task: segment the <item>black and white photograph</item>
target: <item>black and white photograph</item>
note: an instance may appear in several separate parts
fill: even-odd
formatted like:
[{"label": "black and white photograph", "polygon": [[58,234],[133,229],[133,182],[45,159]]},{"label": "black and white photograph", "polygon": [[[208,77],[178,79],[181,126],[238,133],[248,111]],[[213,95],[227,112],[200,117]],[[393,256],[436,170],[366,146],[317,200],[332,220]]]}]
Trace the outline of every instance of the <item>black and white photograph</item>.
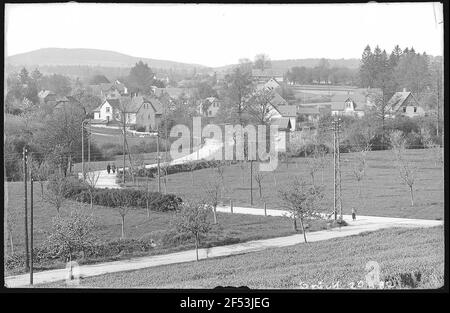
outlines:
[{"label": "black and white photograph", "polygon": [[[440,2],[299,3],[222,4],[216,3],[5,3],[4,8],[4,142],[3,155],[4,187],[3,234],[4,286],[5,290],[61,290],[69,293],[78,290],[214,290],[239,287],[244,290],[377,292],[447,289],[445,251],[444,170],[445,166],[444,5]],[[173,303],[177,308],[201,310],[269,309],[274,299],[257,296],[207,300],[197,294]]]}]

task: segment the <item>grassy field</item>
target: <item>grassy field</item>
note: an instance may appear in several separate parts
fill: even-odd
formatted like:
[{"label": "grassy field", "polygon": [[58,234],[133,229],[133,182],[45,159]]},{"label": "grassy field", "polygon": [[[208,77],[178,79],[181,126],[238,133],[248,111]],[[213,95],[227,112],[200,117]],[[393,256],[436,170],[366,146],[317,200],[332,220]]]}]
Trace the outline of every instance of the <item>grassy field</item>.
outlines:
[{"label": "grassy field", "polygon": [[[392,151],[371,151],[367,158],[367,174],[362,183],[362,197],[358,195],[358,186],[352,172],[352,168],[355,161],[355,153],[341,154],[342,166],[342,189],[344,214],[350,214],[352,206],[357,209],[358,214],[409,218],[442,219],[444,215],[444,184],[442,167],[436,167],[428,150],[407,150],[408,158],[417,168],[415,188],[415,206],[411,208],[409,189],[400,178]],[[280,203],[278,197],[278,190],[295,175],[301,176],[306,181],[310,183],[311,179],[305,158],[292,158],[289,164],[280,164],[275,172],[263,172],[265,176],[262,183],[263,197],[259,199],[259,191],[256,181],[253,179],[253,191],[254,205],[260,207],[266,202],[268,208],[280,208]],[[193,186],[191,173],[187,172],[175,174],[167,176],[167,192],[174,193],[186,199],[204,196],[204,189],[215,180],[215,168],[193,171],[194,181]],[[237,164],[226,168],[224,174],[225,192],[223,198],[224,203],[228,204],[231,198],[236,206],[250,206],[250,164],[243,169]],[[327,167],[323,170],[323,183],[326,193],[324,203],[331,211],[333,204],[333,174],[332,157],[330,157]],[[322,170],[316,173],[316,184],[322,184]],[[157,180],[153,179],[150,184],[151,190],[157,190]],[[253,162],[253,173],[257,172],[258,164]],[[162,190],[165,190],[164,178],[162,180]],[[144,181],[140,181],[140,186],[145,186]]]},{"label": "grassy field", "polygon": [[[246,286],[257,289],[261,288],[268,289],[285,288],[289,289],[323,287],[347,288],[358,287],[367,288],[365,276],[370,272],[364,268],[368,261],[376,261],[379,265],[379,281],[397,281],[396,288],[440,288],[444,282],[444,237],[443,226],[425,229],[390,229],[354,236],[281,248],[270,249],[260,252],[180,264],[163,266],[134,271],[123,272],[82,279],[80,287],[90,288],[213,288],[217,286]],[[39,287],[65,288],[64,282],[43,285]],[[411,284],[408,280],[409,275],[416,278],[417,285]]]},{"label": "grassy field", "polygon": [[[294,233],[291,220],[280,217],[270,217],[235,214],[218,213],[219,225],[214,227],[208,239],[203,241],[202,245],[219,245],[273,237],[286,236]],[[151,212],[148,219],[146,209],[133,209],[127,215],[125,221],[125,234],[127,238],[142,239],[154,239],[157,243],[163,233],[171,228],[172,213]],[[23,183],[7,183],[5,193],[6,212],[10,213],[9,217],[13,222],[13,240],[15,253],[24,253],[24,226],[23,193]],[[56,209],[42,201],[39,186],[35,183],[34,196],[34,247],[38,246],[44,242],[51,227],[52,219],[57,214]],[[119,239],[121,234],[121,219],[119,213],[112,208],[95,206],[94,213],[97,223],[95,234],[99,240],[104,241]],[[150,252],[154,254],[161,254],[179,250],[194,249],[194,243],[170,248],[159,246]],[[80,207],[80,203],[68,201],[64,204],[61,214],[67,214],[71,209]],[[5,223],[4,234],[5,255],[10,255],[10,246],[7,228]],[[311,227],[308,231],[322,230],[327,227],[324,220],[316,223],[311,223]],[[91,213],[90,209],[86,208],[87,213]]]}]

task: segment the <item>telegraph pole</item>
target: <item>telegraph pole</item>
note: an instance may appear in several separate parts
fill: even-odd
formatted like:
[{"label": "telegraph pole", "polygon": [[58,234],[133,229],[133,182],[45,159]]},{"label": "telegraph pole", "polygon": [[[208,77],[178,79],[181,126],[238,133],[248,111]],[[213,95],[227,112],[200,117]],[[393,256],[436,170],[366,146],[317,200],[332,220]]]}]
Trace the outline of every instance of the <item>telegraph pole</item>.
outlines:
[{"label": "telegraph pole", "polygon": [[250,194],[251,206],[253,206],[253,160],[250,160]]},{"label": "telegraph pole", "polygon": [[334,180],[333,178],[334,185],[333,192],[334,190],[333,197],[333,201],[334,199],[333,205],[334,219],[337,220],[337,202],[336,200],[337,192],[336,176],[337,178],[336,171],[336,128],[336,124],[333,120],[333,156]]},{"label": "telegraph pole", "polygon": [[88,170],[90,170],[90,166],[91,154],[90,149],[91,151],[91,124],[89,120],[89,126],[88,143]]},{"label": "telegraph pole", "polygon": [[24,218],[25,240],[25,271],[28,272],[29,270],[29,254],[28,243],[29,245],[28,236],[28,215],[27,204],[28,206],[27,199],[27,167],[27,150],[24,146],[23,149],[23,163],[24,185]]},{"label": "telegraph pole", "polygon": [[161,190],[161,186],[160,173],[160,155],[159,138],[160,134],[159,133],[159,126],[157,129],[157,163],[158,181],[158,191],[160,194]]},{"label": "telegraph pole", "polygon": [[126,124],[125,115],[125,111],[124,109],[122,113],[123,117],[123,181],[124,185],[126,181],[125,174],[125,157],[126,133]]},{"label": "telegraph pole", "polygon": [[34,267],[33,260],[33,211],[33,187],[34,181],[33,176],[31,172],[31,167],[30,169],[30,192],[31,190],[30,199],[31,203],[30,204],[30,252],[31,250],[30,257],[30,285],[33,285],[33,265]]},{"label": "telegraph pole", "polygon": [[333,122],[333,127],[334,149],[334,217],[336,221],[337,219],[338,209],[341,221],[343,217],[342,206],[342,199],[341,176],[340,152],[340,119],[338,116]]}]

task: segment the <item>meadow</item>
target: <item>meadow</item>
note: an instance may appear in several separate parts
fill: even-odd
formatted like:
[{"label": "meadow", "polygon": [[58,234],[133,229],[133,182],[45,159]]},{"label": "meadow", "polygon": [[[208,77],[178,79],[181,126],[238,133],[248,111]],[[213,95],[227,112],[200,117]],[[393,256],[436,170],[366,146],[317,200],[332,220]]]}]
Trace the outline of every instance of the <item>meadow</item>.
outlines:
[{"label": "meadow", "polygon": [[[199,261],[103,275],[83,279],[79,287],[84,288],[211,288],[219,286],[246,286],[253,289],[345,288],[362,288],[367,289],[366,276],[370,270],[365,267],[370,260],[379,263],[379,280],[395,288],[423,288],[432,289],[442,287],[444,283],[444,235],[443,226],[423,229],[389,229],[353,236],[281,248],[275,248],[253,253],[219,258],[213,258]],[[65,281],[37,286],[48,288],[65,288]]]},{"label": "meadow", "polygon": [[[409,188],[402,180],[392,151],[370,151],[367,156],[367,165],[366,176],[362,182],[360,196],[358,184],[353,174],[357,154],[353,153],[341,153],[343,214],[350,214],[352,208],[356,209],[358,214],[369,215],[408,218],[439,219],[444,218],[444,183],[442,166],[436,166],[429,149],[420,150],[407,150],[407,158],[416,169],[414,190],[415,204],[411,207]],[[258,185],[253,177],[253,206],[263,208],[265,202],[268,208],[275,209],[283,208],[278,196],[278,190],[295,176],[299,176],[305,181],[311,183],[311,178],[306,158],[291,158],[288,163],[280,163],[274,172],[259,172],[264,175],[262,182],[262,195],[260,199]],[[179,195],[184,199],[197,199],[205,196],[205,189],[218,179],[214,167],[195,171],[173,174],[161,178],[162,190]],[[228,205],[232,199],[235,206],[251,206],[250,195],[250,162],[242,166],[238,164],[227,166],[224,171],[224,190],[222,200],[224,205]],[[325,198],[323,204],[326,210],[331,212],[333,205],[333,171],[332,156],[329,156],[326,167],[316,172],[315,177],[316,185],[323,185],[325,189]],[[157,179],[151,179],[149,185],[150,190],[157,190]],[[144,177],[136,182],[142,189],[146,184]],[[253,161],[253,174],[258,173],[258,163]]]},{"label": "meadow", "polygon": [[[201,241],[201,246],[214,246],[267,238],[291,235],[295,233],[290,219],[283,217],[270,217],[236,214],[217,213],[218,219],[218,225],[213,225],[208,237]],[[148,217],[146,210],[134,208],[130,210],[125,219],[125,235],[127,239],[140,239],[144,240],[153,239],[159,245],[154,249],[146,252],[142,255],[167,253],[182,250],[194,249],[194,242],[184,242],[177,245],[165,245],[160,242],[163,236],[172,229],[173,213],[169,212],[157,212],[151,211]],[[12,228],[13,244],[15,253],[23,253],[25,248],[24,243],[24,222],[23,183],[13,182],[15,183],[5,183],[5,202],[6,206],[5,215],[4,240],[5,256],[11,255],[11,250],[6,223],[7,218],[12,221]],[[74,209],[83,210],[87,214],[93,214],[97,224],[94,231],[97,240],[103,242],[119,240],[121,235],[121,218],[117,210],[109,207],[95,206],[91,212],[89,206],[74,201],[67,200],[59,212],[64,216]],[[39,186],[36,182],[34,187],[34,247],[38,247],[44,243],[51,229],[52,220],[57,214],[56,209],[41,199],[41,192]],[[311,223],[308,231],[324,230],[327,226],[325,220]],[[36,265],[37,271],[49,268],[64,266],[64,263],[57,262],[53,264]],[[213,220],[212,213],[208,218],[212,225]],[[131,257],[130,255],[116,257],[121,258]],[[85,260],[85,262],[92,262],[92,260]],[[31,217],[28,213],[28,222]],[[99,262],[108,260],[95,260]]]}]

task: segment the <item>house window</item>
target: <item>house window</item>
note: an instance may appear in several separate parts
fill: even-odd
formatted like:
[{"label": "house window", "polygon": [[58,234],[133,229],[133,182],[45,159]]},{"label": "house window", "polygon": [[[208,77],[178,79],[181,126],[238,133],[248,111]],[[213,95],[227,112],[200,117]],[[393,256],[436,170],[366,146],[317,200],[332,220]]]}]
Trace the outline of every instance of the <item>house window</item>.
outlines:
[{"label": "house window", "polygon": [[403,111],[405,114],[406,110],[406,107],[403,107]]},{"label": "house window", "polygon": [[414,107],[414,113],[418,112],[417,111],[417,107]]},{"label": "house window", "polygon": [[109,113],[110,111],[110,107],[106,107],[106,112]]}]

